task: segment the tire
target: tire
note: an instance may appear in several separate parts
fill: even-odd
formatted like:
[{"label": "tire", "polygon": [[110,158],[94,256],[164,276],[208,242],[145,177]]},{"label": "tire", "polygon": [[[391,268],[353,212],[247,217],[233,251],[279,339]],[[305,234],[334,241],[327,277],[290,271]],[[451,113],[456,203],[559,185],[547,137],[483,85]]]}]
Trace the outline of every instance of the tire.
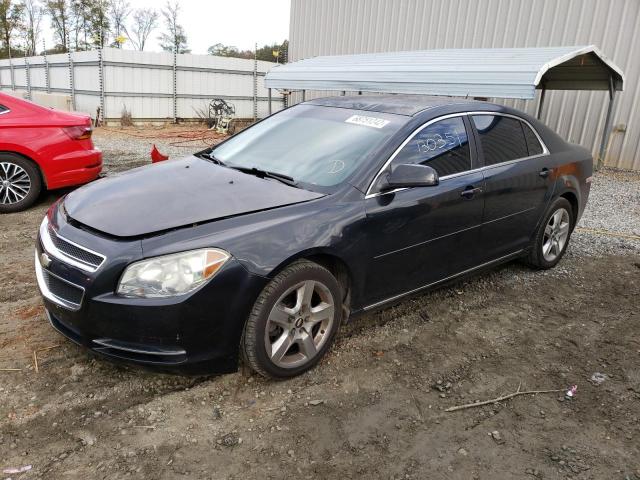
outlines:
[{"label": "tire", "polygon": [[569,201],[564,198],[560,197],[551,204],[537,230],[531,245],[529,253],[526,259],[526,263],[535,268],[542,269],[549,269],[555,266],[563,256],[566,251],[574,225],[574,214],[573,209]]},{"label": "tire", "polygon": [[329,270],[311,261],[301,260],[293,263],[273,278],[258,297],[246,322],[241,343],[241,350],[244,362],[253,370],[266,377],[282,379],[295,376],[314,367],[330,347],[342,321],[342,287]]},{"label": "tire", "polygon": [[36,201],[40,194],[42,189],[42,181],[39,169],[33,162],[21,156],[11,153],[0,153],[0,213],[9,213],[21,211],[29,207]]}]

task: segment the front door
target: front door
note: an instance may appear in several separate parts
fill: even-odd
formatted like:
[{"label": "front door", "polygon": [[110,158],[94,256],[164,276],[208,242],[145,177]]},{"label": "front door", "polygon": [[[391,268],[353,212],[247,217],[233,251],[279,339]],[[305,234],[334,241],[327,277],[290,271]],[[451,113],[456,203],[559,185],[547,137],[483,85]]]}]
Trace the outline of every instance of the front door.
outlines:
[{"label": "front door", "polygon": [[478,149],[484,160],[485,191],[484,196],[485,204],[482,227],[480,232],[481,254],[481,263],[497,259],[526,248],[530,242],[538,221],[541,217],[552,194],[553,175],[550,157],[534,132],[528,124],[514,117],[492,114],[471,115],[472,122],[476,129],[479,142]]},{"label": "front door", "polygon": [[479,171],[473,171],[475,149],[465,126],[463,115],[443,119],[426,126],[414,134],[392,160],[391,166],[406,163],[420,163],[432,166],[440,175],[440,183],[435,186],[408,188],[390,192],[375,192],[366,198],[367,229],[370,248],[366,295],[369,306],[415,289],[431,284],[472,267],[476,264],[476,252],[483,209],[483,174]]}]

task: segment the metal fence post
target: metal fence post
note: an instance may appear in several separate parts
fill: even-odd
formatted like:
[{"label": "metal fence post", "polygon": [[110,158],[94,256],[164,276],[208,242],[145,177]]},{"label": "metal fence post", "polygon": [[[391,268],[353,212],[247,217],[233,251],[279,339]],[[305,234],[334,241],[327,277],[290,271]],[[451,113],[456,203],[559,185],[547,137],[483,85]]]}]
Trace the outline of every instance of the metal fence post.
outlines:
[{"label": "metal fence post", "polygon": [[71,102],[71,106],[72,112],[76,110],[75,92],[74,71],[73,57],[71,49],[69,37],[67,40],[68,50],[67,48],[68,58],[69,78],[70,92]]},{"label": "metal fence post", "polygon": [[98,74],[99,78],[100,98],[100,112],[99,116],[96,120],[98,124],[104,123],[106,117],[105,114],[105,100],[104,77],[104,71],[103,50],[102,46],[98,51],[98,67],[99,65]]},{"label": "metal fence post", "polygon": [[178,47],[174,46],[173,53],[173,123],[177,123],[177,48]]},{"label": "metal fence post", "polygon": [[31,90],[31,82],[30,67],[28,59],[26,55],[26,49],[25,52],[24,60],[25,64],[25,74],[26,82],[27,94],[27,98],[32,101]]},{"label": "metal fence post", "polygon": [[257,71],[258,67],[257,58],[257,44],[256,42],[254,53],[254,59],[253,82],[253,117],[254,121],[257,120],[258,113],[257,98],[258,87],[257,84]]},{"label": "metal fence post", "polygon": [[10,46],[9,44],[8,49],[9,63],[10,67],[11,87],[14,92],[15,90],[15,80],[14,69],[12,61],[11,50]]},{"label": "metal fence post", "polygon": [[46,93],[51,93],[50,80],[50,73],[48,59],[47,61],[46,44],[44,40],[43,41],[43,52],[45,71],[45,81]]}]

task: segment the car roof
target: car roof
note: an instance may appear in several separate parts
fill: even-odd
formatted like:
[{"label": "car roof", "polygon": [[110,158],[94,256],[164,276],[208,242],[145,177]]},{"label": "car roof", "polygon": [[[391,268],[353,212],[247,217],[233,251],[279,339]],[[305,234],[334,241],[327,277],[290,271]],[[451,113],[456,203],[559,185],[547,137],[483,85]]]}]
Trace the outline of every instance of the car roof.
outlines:
[{"label": "car roof", "polygon": [[390,94],[388,95],[368,95],[346,96],[334,96],[315,99],[305,102],[307,104],[322,106],[334,107],[411,116],[432,108],[456,105],[458,106],[467,105],[469,109],[476,109],[488,103],[471,99],[421,95]]}]

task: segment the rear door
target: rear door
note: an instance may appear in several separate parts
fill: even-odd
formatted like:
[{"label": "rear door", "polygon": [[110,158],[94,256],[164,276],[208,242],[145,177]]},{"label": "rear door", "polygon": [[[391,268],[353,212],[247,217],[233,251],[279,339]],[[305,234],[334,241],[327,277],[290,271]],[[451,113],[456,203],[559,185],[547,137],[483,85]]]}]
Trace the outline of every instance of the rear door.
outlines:
[{"label": "rear door", "polygon": [[457,115],[430,123],[408,138],[392,160],[392,164],[419,163],[432,166],[441,178],[438,186],[417,187],[367,195],[366,201],[367,229],[370,254],[367,281],[367,296],[372,304],[436,282],[474,266],[483,206],[482,173],[476,169],[474,137],[469,134],[469,125],[465,115]]},{"label": "rear door", "polygon": [[478,141],[478,151],[482,160],[485,186],[484,199],[485,203],[482,227],[480,233],[481,251],[481,263],[508,255],[526,247],[552,193],[552,174],[548,151],[530,125],[517,117],[493,113],[472,113],[471,118]]}]

